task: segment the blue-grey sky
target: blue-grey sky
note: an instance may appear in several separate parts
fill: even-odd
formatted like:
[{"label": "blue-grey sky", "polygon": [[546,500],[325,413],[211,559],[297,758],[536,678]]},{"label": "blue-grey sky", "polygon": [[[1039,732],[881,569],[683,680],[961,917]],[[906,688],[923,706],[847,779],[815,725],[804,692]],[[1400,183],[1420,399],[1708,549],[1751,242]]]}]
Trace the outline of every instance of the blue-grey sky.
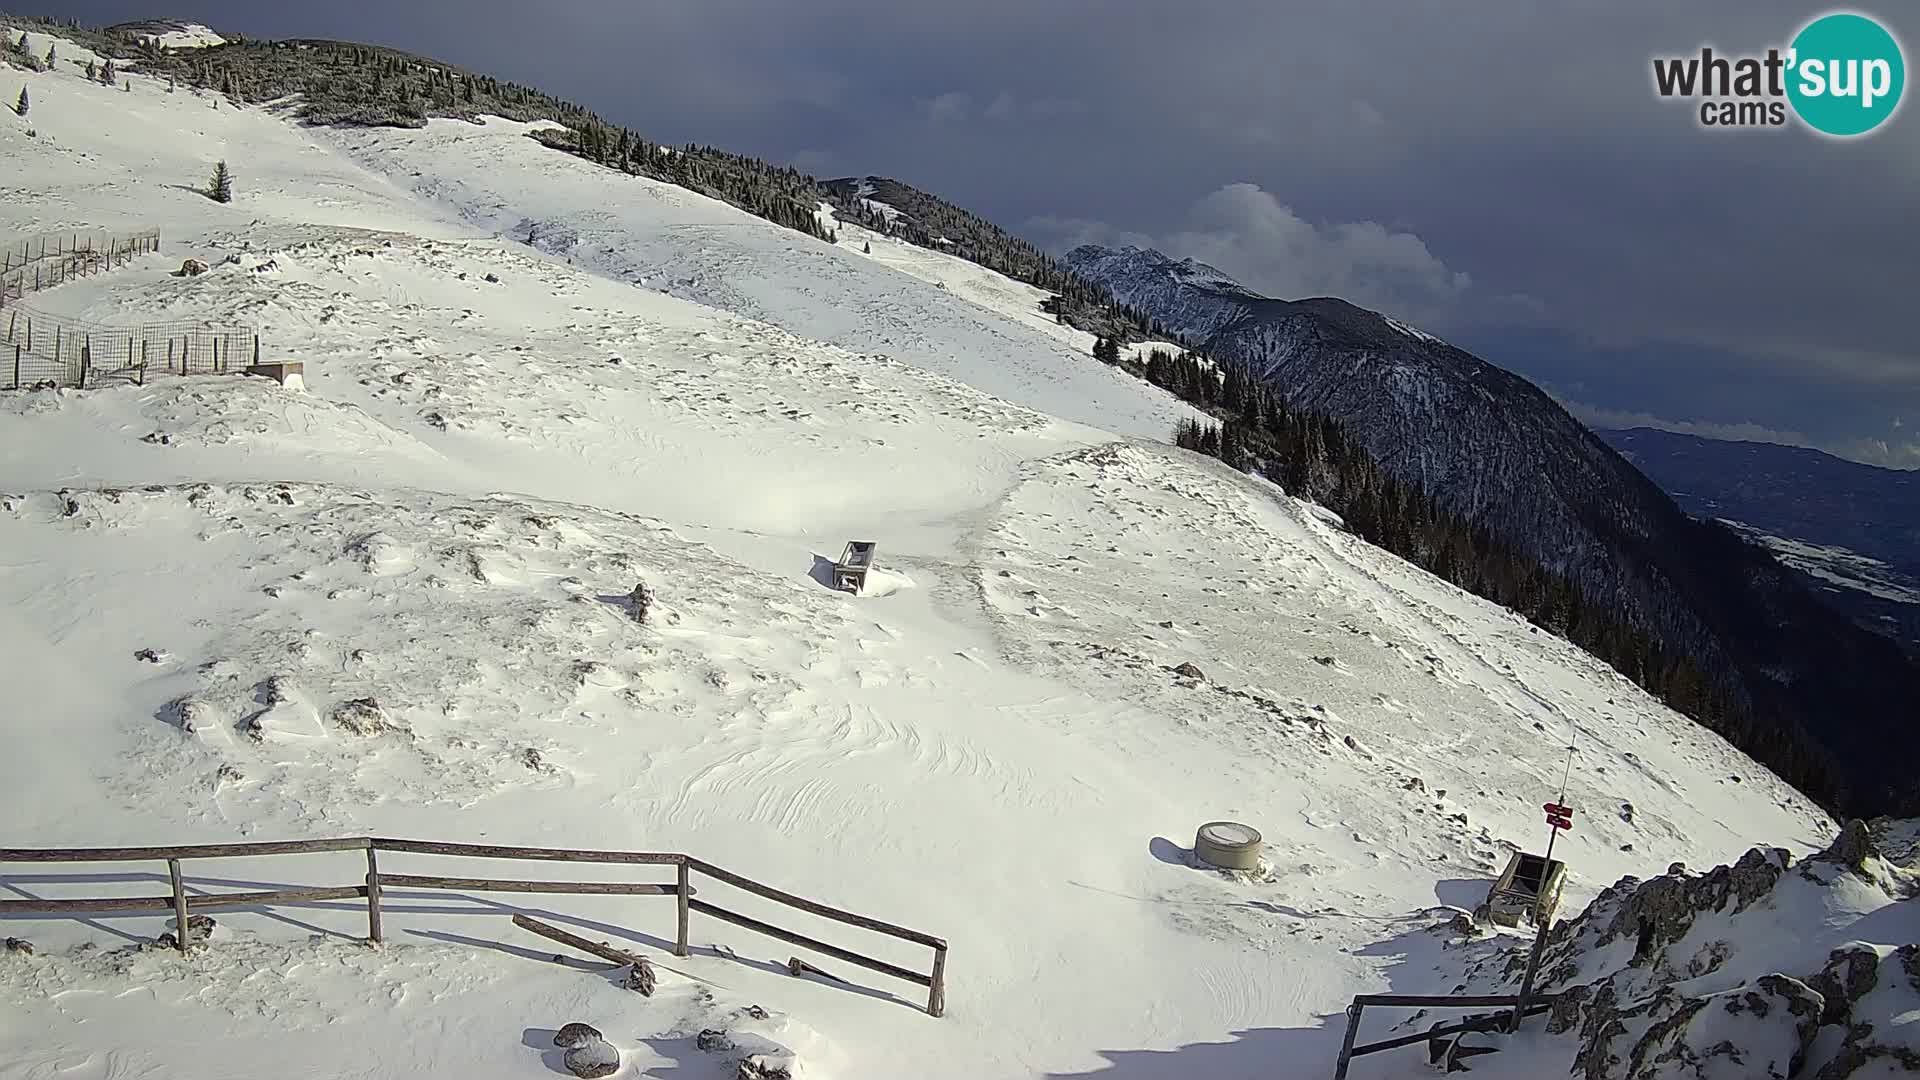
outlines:
[{"label": "blue-grey sky", "polygon": [[[1308,5],[1262,0],[973,0],[959,5],[866,0],[336,0],[323,4],[217,0],[71,0],[8,5],[100,24],[164,14],[256,36],[336,37],[395,45],[547,89],[664,142],[698,141],[793,163],[822,176],[877,172],[927,188],[1057,250],[1080,240],[1141,243],[1200,258],[1275,296],[1339,295],[1414,322],[1535,380],[1596,421],[1666,423],[1702,432],[1803,441],[1878,463],[1920,466],[1920,347],[1914,327],[1920,211],[1920,111],[1910,103],[1875,135],[1850,141],[1825,140],[1805,130],[1702,131],[1690,106],[1654,96],[1649,63],[1654,54],[1764,51],[1827,7],[1762,0],[1739,4],[1607,3],[1596,0],[1364,0]],[[1920,52],[1920,11],[1882,2],[1871,13]]]}]

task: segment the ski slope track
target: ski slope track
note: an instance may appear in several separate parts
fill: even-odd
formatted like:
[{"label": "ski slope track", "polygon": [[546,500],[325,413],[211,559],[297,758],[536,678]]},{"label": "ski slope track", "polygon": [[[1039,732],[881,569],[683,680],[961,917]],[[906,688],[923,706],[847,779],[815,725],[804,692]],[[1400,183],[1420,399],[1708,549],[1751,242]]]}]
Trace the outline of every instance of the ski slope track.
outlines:
[{"label": "ski slope track", "polygon": [[[35,953],[0,953],[0,1077],[556,1075],[552,1029],[585,1020],[623,1051],[621,1074],[727,1078],[751,1051],[812,1077],[1325,1076],[1353,993],[1446,991],[1412,936],[1478,903],[1509,849],[1544,841],[1537,805],[1554,795],[1573,741],[1570,911],[1623,875],[1729,861],[1754,844],[1824,847],[1836,825],[1768,772],[1562,641],[1352,538],[1317,508],[1164,443],[1183,405],[1089,358],[1090,340],[1036,312],[1037,293],[965,263],[847,228],[832,246],[678,189],[613,173],[538,146],[519,124],[434,122],[423,131],[312,131],[280,107],[243,109],[132,74],[130,93],[89,83],[67,65],[49,74],[0,69],[0,97],[31,86],[31,122],[0,116],[0,234],[158,226],[166,254],[28,298],[37,310],[104,324],[206,318],[257,325],[269,356],[306,363],[305,392],[233,375],[0,395],[0,655],[7,667],[0,846],[90,846],[357,835],[687,852],[800,894],[947,938],[948,1016],[929,1019],[917,989],[811,956],[852,985],[787,975],[788,946],[696,915],[691,958],[668,956],[673,905],[646,897],[524,897],[524,910],[654,957],[662,989],[645,1000],[511,927],[512,897],[387,891],[385,949],[364,946],[365,912],[352,902],[218,913],[213,942],[187,958],[147,948],[166,921],[145,913],[5,922]],[[0,865],[0,893],[60,897],[164,892],[159,866]],[[365,871],[349,856],[191,863],[196,889],[342,884]],[[1197,870],[1186,852],[1198,824],[1223,817],[1255,825],[1268,842],[1260,873]],[[926,951],[871,939],[714,884],[711,901],[916,968]],[[830,591],[823,567],[853,537],[878,540],[880,569],[864,596]],[[537,877],[523,868],[382,860],[385,872]],[[230,206],[192,191],[223,158],[237,177]],[[1369,1059],[1355,1076],[1411,1075],[1412,1052]],[[1546,1046],[1538,1075],[1563,1074],[1572,1047]],[[706,1029],[728,1030],[734,1051],[699,1049]],[[642,621],[627,597],[643,581],[655,598]],[[214,268],[191,279],[168,273],[190,256]]]}]

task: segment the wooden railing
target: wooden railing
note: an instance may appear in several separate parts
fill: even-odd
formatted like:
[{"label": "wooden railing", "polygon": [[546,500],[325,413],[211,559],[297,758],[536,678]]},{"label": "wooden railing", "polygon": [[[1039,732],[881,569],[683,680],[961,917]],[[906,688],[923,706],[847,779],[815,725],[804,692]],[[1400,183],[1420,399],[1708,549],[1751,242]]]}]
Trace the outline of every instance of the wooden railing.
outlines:
[{"label": "wooden railing", "polygon": [[[0,862],[165,862],[172,888],[170,896],[85,899],[0,899],[0,918],[15,913],[79,914],[116,911],[173,909],[177,944],[184,954],[190,947],[188,930],[190,911],[349,899],[366,900],[369,943],[382,942],[382,893],[387,888],[597,895],[674,896],[677,908],[676,956],[688,956],[690,916],[694,911],[928,989],[927,1013],[938,1018],[944,1013],[947,944],[944,939],[805,899],[681,853],[605,851],[430,842],[404,839],[359,837],[351,838],[174,846],[64,849],[0,849]],[[196,895],[186,893],[182,861],[333,852],[365,851],[367,868],[363,883],[358,885]],[[696,873],[809,914],[931,948],[933,955],[930,973],[923,973],[863,955],[695,898],[692,876]],[[672,866],[677,879],[669,883],[592,882],[446,877],[382,873],[377,856],[381,851],[485,859]]]}]

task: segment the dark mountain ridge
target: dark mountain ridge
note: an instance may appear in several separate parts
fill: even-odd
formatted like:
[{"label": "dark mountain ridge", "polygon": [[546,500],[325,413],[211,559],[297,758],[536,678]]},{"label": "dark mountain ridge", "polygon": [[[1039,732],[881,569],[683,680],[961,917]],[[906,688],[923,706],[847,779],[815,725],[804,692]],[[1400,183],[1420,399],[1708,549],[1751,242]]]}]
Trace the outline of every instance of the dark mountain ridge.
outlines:
[{"label": "dark mountain ridge", "polygon": [[1819,748],[1815,772],[1830,772],[1843,789],[1829,794],[1855,808],[1909,805],[1915,782],[1886,753],[1913,745],[1903,717],[1920,695],[1920,676],[1901,651],[1830,610],[1772,556],[1715,522],[1695,520],[1634,466],[1530,382],[1405,324],[1337,299],[1284,300],[1262,297],[1156,252],[1083,246],[1062,261],[1193,342],[1202,354],[1240,366],[1292,407],[1333,417],[1385,471],[1574,582],[1586,598],[1646,629],[1668,651],[1688,657],[1729,694],[1740,717],[1702,718],[1718,727],[1737,726],[1750,753],[1760,741]]},{"label": "dark mountain ridge", "polygon": [[1722,440],[1646,428],[1598,431],[1599,435],[1667,491],[1690,515],[1733,521],[1770,537],[1818,548],[1799,551],[1771,540],[1783,562],[1807,572],[1809,586],[1836,608],[1871,629],[1902,641],[1911,651],[1920,650],[1920,471],[1884,468],[1848,460],[1815,449],[1749,441]]}]

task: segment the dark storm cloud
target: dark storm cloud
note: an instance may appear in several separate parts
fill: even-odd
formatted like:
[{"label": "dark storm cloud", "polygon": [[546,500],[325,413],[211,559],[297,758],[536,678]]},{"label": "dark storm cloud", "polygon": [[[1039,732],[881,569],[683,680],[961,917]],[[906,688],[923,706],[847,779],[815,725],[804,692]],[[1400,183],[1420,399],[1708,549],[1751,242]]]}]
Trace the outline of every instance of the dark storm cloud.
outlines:
[{"label": "dark storm cloud", "polygon": [[[1778,45],[1820,8],[1765,0],[1738,5],[1603,4],[1582,0],[1486,0],[1470,5],[1394,0],[1303,6],[1270,1],[978,0],[963,4],[748,0],[416,0],[311,4],[168,0],[172,13],[263,36],[306,35],[382,40],[542,86],[667,141],[698,140],[796,162],[821,173],[880,172],[918,184],[1055,245],[1077,238],[1131,238],[1204,259],[1277,295],[1335,291],[1481,345],[1492,359],[1544,380],[1596,388],[1593,407],[1720,424],[1751,422],[1837,443],[1902,437],[1920,427],[1920,370],[1909,313],[1919,226],[1910,195],[1920,177],[1920,118],[1911,104],[1882,133],[1855,142],[1824,141],[1804,131],[1702,132],[1686,105],[1655,99],[1650,56]],[[131,2],[75,0],[55,13],[107,21],[153,14]],[[1901,5],[1874,13],[1919,46],[1920,17]]]}]

